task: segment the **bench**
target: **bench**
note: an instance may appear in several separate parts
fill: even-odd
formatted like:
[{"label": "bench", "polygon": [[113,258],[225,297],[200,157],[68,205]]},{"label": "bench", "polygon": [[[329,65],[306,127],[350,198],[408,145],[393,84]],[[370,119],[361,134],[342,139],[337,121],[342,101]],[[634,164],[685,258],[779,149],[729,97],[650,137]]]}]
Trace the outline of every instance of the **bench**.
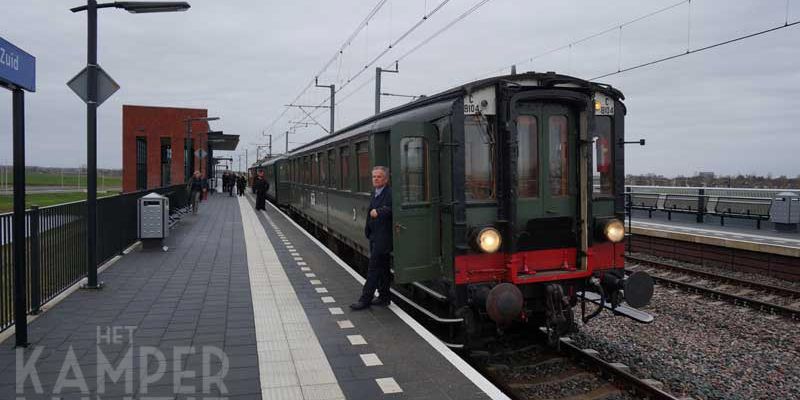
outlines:
[{"label": "bench", "polygon": [[650,218],[652,218],[652,212],[658,209],[658,202],[660,194],[655,193],[629,193],[629,204],[630,208],[640,210],[647,210]]},{"label": "bench", "polygon": [[698,202],[699,204],[698,196],[686,195],[677,195],[667,194],[664,203],[663,210],[667,212],[668,216],[668,220],[672,220],[672,213],[675,212],[680,213],[697,214],[704,210],[698,210]]},{"label": "bench", "polygon": [[725,217],[752,219],[756,221],[757,229],[761,229],[761,220],[769,220],[772,201],[771,199],[719,197],[714,208],[713,215],[720,216],[720,223],[723,227]]}]

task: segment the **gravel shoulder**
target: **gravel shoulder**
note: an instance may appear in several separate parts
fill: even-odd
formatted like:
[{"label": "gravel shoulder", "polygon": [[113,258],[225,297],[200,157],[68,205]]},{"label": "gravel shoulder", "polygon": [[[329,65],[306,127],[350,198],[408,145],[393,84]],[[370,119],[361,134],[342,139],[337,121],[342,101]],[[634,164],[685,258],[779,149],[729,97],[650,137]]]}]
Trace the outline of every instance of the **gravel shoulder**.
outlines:
[{"label": "gravel shoulder", "polygon": [[701,399],[800,399],[800,323],[749,309],[718,302],[699,296],[691,296],[679,290],[657,286],[651,305],[645,309],[656,317],[652,324],[644,325],[622,317],[614,317],[605,312],[585,326],[573,338],[579,346],[596,349],[605,359],[628,364],[635,374],[643,378],[649,377],[664,382],[667,390],[677,395]]}]

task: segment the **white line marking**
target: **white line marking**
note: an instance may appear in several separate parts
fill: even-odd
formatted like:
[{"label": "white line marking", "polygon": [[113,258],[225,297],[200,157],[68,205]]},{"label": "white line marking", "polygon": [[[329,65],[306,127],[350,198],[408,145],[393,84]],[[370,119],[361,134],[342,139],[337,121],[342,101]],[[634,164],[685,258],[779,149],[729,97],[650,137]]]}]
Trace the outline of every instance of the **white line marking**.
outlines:
[{"label": "white line marking", "polygon": [[334,303],[335,301],[336,300],[332,297],[330,296],[323,296],[325,297],[321,297],[322,302],[325,303]]},{"label": "white line marking", "polygon": [[375,353],[369,353],[367,354],[360,354],[360,357],[365,366],[369,367],[371,366],[375,366],[384,365]]},{"label": "white line marking", "polygon": [[327,288],[322,287],[320,288],[315,288],[316,292],[321,294],[322,293],[328,293],[328,292]]},{"label": "white line marking", "polygon": [[[491,398],[497,400],[509,400],[511,399],[492,383],[457,355],[434,335],[396,305],[392,304],[388,307],[402,320],[424,340],[428,343],[468,379]],[[306,231],[302,229],[299,225],[271,203],[268,202],[269,206],[285,218],[291,224],[306,236],[311,242],[315,244],[358,282],[363,285],[366,280],[349,266],[334,253]]]},{"label": "white line marking", "polygon": [[300,261],[296,263],[301,266],[307,265],[307,263],[303,261]]},{"label": "white line marking", "polygon": [[311,271],[311,268],[307,267],[301,267],[301,269],[300,267],[301,271],[308,272],[306,271]]},{"label": "white line marking", "polygon": [[[736,235],[758,239],[769,239],[786,240],[792,243],[796,243],[800,246],[800,240],[786,238],[769,235],[758,235],[736,232]],[[694,231],[703,232],[709,234],[714,234],[725,235],[732,233],[727,231],[704,229],[702,228],[683,227],[683,229]],[[647,225],[661,227],[669,229],[676,229],[674,225],[663,224],[651,222],[638,221],[634,220],[632,225]]]},{"label": "white line marking", "polygon": [[340,320],[342,321],[337,321],[337,323],[340,329],[349,329],[354,328],[354,326],[350,320]]},{"label": "white line marking", "polygon": [[317,276],[316,275],[315,273],[306,273],[305,276],[309,278],[313,278]]},{"label": "white line marking", "polygon": [[313,285],[320,285],[322,284],[320,280],[310,280],[310,283]]},{"label": "white line marking", "polygon": [[301,257],[293,257],[295,261],[303,261],[303,258]]},{"label": "white line marking", "polygon": [[329,308],[329,312],[333,315],[342,315],[344,314],[343,310],[339,307],[331,307],[333,308]]},{"label": "white line marking", "polygon": [[367,344],[367,342],[363,337],[362,335],[347,335],[347,339],[348,339],[351,345],[363,345]]},{"label": "white line marking", "polygon": [[389,377],[387,378],[382,378],[374,379],[383,392],[384,394],[399,393],[403,392],[402,388],[398,385],[394,378]]}]

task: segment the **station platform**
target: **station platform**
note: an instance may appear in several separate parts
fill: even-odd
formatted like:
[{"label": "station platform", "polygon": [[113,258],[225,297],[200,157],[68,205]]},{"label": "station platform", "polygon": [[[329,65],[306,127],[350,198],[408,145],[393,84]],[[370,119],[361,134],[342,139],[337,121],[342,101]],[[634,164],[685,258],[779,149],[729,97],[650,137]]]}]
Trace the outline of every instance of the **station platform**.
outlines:
[{"label": "station platform", "polygon": [[791,257],[800,257],[800,234],[794,233],[781,233],[766,229],[758,230],[743,224],[731,224],[723,226],[706,223],[700,223],[684,220],[651,219],[634,217],[632,221],[632,234],[650,236],[730,248]]},{"label": "station platform", "polygon": [[506,398],[499,390],[395,305],[354,312],[347,307],[361,292],[360,276],[273,206],[256,213],[249,198],[210,195],[196,216],[186,216],[163,242],[169,249],[142,248],[122,257],[98,275],[105,287],[98,291],[77,290],[35,318],[29,325],[30,347],[15,350],[13,337],[0,342],[0,399],[80,399],[84,398],[189,399],[473,399]]}]

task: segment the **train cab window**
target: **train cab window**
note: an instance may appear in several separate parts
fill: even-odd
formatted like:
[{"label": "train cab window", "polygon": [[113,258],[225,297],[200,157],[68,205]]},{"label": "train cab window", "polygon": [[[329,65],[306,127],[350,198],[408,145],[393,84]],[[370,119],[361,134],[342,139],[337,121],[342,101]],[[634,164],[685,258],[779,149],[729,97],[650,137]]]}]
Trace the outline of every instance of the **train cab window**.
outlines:
[{"label": "train cab window", "polygon": [[494,148],[495,138],[492,126],[486,119],[476,116],[467,116],[465,122],[465,195],[467,201],[478,201],[493,200],[495,196],[495,173]]},{"label": "train cab window", "polygon": [[551,196],[567,196],[569,187],[569,154],[568,131],[567,118],[562,115],[553,115],[548,117],[548,137],[549,187]]},{"label": "train cab window", "polygon": [[426,140],[420,137],[407,137],[401,139],[400,145],[401,149],[400,161],[401,173],[403,179],[401,191],[403,203],[407,203],[424,202],[428,200],[427,175],[427,170],[428,152]]},{"label": "train cab window", "polygon": [[593,144],[593,150],[594,157],[593,164],[593,192],[595,196],[613,196],[613,175],[614,171],[613,164],[613,147],[612,126],[611,117],[607,116],[599,116],[594,118],[596,129]]},{"label": "train cab window", "polygon": [[536,117],[527,115],[521,115],[517,119],[518,161],[517,159],[518,193],[519,197],[524,198],[535,198],[539,197],[539,135],[538,122]]},{"label": "train cab window", "polygon": [[320,186],[327,186],[328,169],[327,162],[327,155],[325,152],[321,152],[316,155],[319,161],[319,173],[320,177],[319,182]]},{"label": "train cab window", "polygon": [[340,148],[340,169],[341,173],[339,181],[339,189],[350,190],[350,151],[349,147],[345,146]]},{"label": "train cab window", "polygon": [[339,170],[338,165],[336,162],[336,154],[334,149],[330,149],[332,150],[328,150],[329,186],[333,188],[338,188],[337,177]]},{"label": "train cab window", "polygon": [[371,174],[370,165],[369,146],[367,141],[356,143],[358,182],[357,192],[371,192]]},{"label": "train cab window", "polygon": [[318,185],[320,176],[319,175],[319,159],[318,154],[314,154],[310,156],[312,161],[311,164],[311,173],[312,177],[311,184],[314,185]]}]

